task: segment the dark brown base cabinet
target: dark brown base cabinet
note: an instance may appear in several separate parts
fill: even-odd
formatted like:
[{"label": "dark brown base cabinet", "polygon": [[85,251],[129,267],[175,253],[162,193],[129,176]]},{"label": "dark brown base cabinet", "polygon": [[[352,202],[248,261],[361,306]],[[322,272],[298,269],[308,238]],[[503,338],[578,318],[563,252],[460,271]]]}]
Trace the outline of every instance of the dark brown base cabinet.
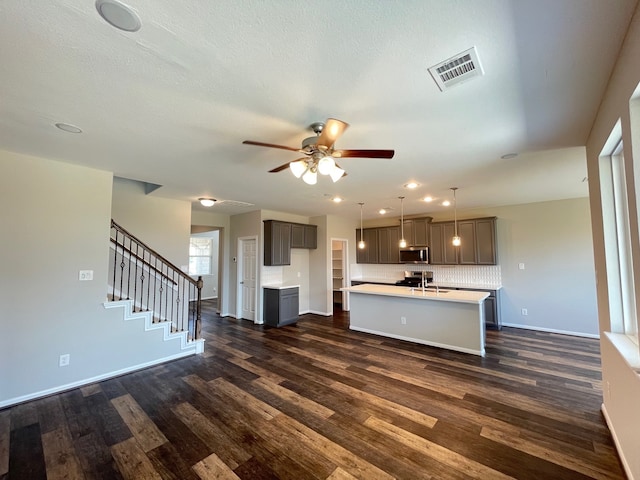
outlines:
[{"label": "dark brown base cabinet", "polygon": [[298,321],[299,313],[299,287],[283,288],[272,288],[264,287],[264,320],[266,325],[274,327],[278,327],[294,323]]},{"label": "dark brown base cabinet", "polygon": [[485,324],[487,328],[501,330],[502,326],[501,322],[500,307],[500,290],[480,289],[466,288],[462,288],[459,290],[480,291],[489,293],[489,297],[486,298],[484,302],[485,312]]}]

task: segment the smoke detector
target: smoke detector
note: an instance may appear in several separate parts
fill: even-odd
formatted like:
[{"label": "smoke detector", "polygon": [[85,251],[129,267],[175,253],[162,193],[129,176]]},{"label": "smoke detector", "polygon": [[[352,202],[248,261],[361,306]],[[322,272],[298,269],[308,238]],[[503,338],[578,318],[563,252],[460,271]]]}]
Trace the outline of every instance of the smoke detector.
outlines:
[{"label": "smoke detector", "polygon": [[476,48],[473,47],[469,49],[445,60],[429,68],[430,73],[441,91],[448,89],[471,78],[484,75],[484,73]]}]

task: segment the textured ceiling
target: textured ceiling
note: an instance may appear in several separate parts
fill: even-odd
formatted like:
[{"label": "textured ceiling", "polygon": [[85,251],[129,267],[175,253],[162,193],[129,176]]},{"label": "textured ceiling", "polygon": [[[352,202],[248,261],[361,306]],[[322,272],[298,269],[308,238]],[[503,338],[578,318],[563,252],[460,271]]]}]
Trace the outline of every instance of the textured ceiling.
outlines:
[{"label": "textured ceiling", "polygon": [[[131,0],[126,2],[141,18],[142,28],[133,34],[115,29],[98,16],[93,0],[0,1],[0,149],[70,162],[112,171],[117,176],[163,185],[151,194],[192,201],[202,196],[247,202],[261,208],[311,216],[326,214],[359,216],[358,202],[365,202],[365,218],[373,217],[380,206],[399,206],[398,196],[405,196],[405,214],[437,211],[443,207],[419,201],[428,193],[438,200],[451,196],[448,187],[458,186],[458,207],[492,206],[588,196],[584,146],[637,0],[451,0],[383,1],[231,0],[207,1]],[[352,125],[336,143],[336,148],[396,149],[393,160],[349,158],[340,161],[349,175],[335,184],[325,176],[309,187],[286,170],[275,174],[267,171],[301,156],[295,152],[241,145],[247,139],[296,147],[312,133],[307,126],[332,116]],[[427,68],[475,45],[486,74],[441,93],[429,74]],[[54,128],[56,121],[81,126],[83,134],[70,134]],[[220,205],[213,208],[225,213],[242,213],[252,208]],[[412,192],[402,186],[412,179],[421,185]],[[328,201],[333,194],[344,197],[342,205]],[[501,154],[520,152],[516,159],[502,160]]]}]

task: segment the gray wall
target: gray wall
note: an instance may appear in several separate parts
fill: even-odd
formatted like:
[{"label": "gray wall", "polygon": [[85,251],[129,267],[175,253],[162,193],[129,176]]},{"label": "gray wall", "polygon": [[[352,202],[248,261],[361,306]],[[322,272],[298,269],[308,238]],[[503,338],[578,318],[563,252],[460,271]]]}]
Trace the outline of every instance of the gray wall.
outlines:
[{"label": "gray wall", "polygon": [[[497,220],[497,247],[502,287],[502,322],[506,325],[549,331],[595,337],[599,335],[597,316],[595,277],[589,203],[588,197],[567,200],[457,211],[459,219],[495,216]],[[401,278],[404,265],[359,267],[365,276]],[[436,276],[447,270],[451,271],[454,279],[460,271],[481,275],[488,269],[492,270],[496,267],[433,266]],[[435,221],[452,220],[452,212],[430,214]],[[528,316],[522,316],[522,307],[527,309]],[[391,224],[395,219],[386,219],[384,224]],[[524,264],[524,270],[519,269],[520,262]],[[369,223],[382,224],[378,220]]]},{"label": "gray wall", "polygon": [[[0,407],[29,399],[159,360],[170,358],[180,351],[179,341],[162,342],[162,331],[144,332],[144,324],[137,321],[125,322],[122,309],[106,310],[102,303],[106,301],[112,185],[112,173],[63,163],[0,151],[0,202],[3,206],[0,213],[2,247],[0,254],[1,275],[0,296],[2,334],[0,340]],[[79,270],[93,270],[93,281],[78,281]],[[70,364],[66,367],[58,367],[60,354],[70,354]]]},{"label": "gray wall", "polygon": [[[499,262],[502,278],[502,319],[504,324],[529,328],[593,336],[598,335],[595,275],[589,204],[589,198],[574,199],[462,211],[458,218],[497,216],[497,241]],[[522,307],[527,309],[528,316],[521,315]],[[525,270],[519,270],[519,263],[524,263]]]},{"label": "gray wall", "polygon": [[149,195],[145,194],[144,183],[115,177],[113,183],[112,218],[124,228],[180,268],[188,266],[189,241],[191,221],[191,203],[154,196],[157,191]]}]

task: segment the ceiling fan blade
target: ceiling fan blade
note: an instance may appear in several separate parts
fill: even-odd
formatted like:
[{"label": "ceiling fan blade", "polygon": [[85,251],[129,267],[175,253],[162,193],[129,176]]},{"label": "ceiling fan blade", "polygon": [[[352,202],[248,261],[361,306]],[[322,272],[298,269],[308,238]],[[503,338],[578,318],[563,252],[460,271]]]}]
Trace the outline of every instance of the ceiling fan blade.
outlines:
[{"label": "ceiling fan blade", "polygon": [[395,151],[393,150],[357,150],[352,149],[348,150],[335,150],[330,154],[335,158],[382,158],[389,159],[393,158]]},{"label": "ceiling fan blade", "polygon": [[276,173],[284,170],[288,168],[289,168],[290,164],[293,163],[300,161],[307,161],[307,157],[303,157],[286,163],[275,168],[271,170],[269,170],[269,173]]},{"label": "ceiling fan blade", "polygon": [[242,142],[244,144],[258,146],[273,148],[275,148],[292,151],[300,152],[300,149],[292,147],[285,146],[267,143],[246,140]]},{"label": "ceiling fan blade", "polygon": [[318,137],[317,145],[326,147],[331,148],[335,142],[344,132],[350,125],[338,119],[329,118],[327,120],[319,138]]},{"label": "ceiling fan blade", "polygon": [[276,173],[284,170],[288,168],[289,168],[290,161],[273,169],[269,170],[269,173]]}]

